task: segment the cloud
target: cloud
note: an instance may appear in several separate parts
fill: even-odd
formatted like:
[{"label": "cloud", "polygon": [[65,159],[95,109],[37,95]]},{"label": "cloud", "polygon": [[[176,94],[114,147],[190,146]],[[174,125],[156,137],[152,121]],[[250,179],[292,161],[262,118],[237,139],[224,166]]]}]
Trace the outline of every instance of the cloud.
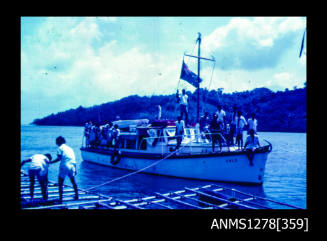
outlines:
[{"label": "cloud", "polygon": [[[76,19],[72,18],[49,18],[41,24],[37,33],[32,36],[27,36],[22,44],[21,59],[21,89],[22,101],[27,104],[22,105],[22,112],[27,113],[27,108],[34,106],[37,113],[53,112],[53,113],[80,106],[90,106],[115,100],[133,94],[143,95],[162,94],[169,94],[175,91],[180,72],[180,60],[171,59],[141,50],[136,44],[129,48],[120,49],[118,40],[114,39],[102,41],[104,36],[95,18]],[[42,101],[37,97],[42,95]]]},{"label": "cloud", "polygon": [[[172,42],[166,41],[168,46],[164,51],[148,47],[154,42],[147,42],[140,38],[141,34],[138,21],[127,21],[122,25],[117,24],[118,19],[109,17],[87,18],[43,18],[33,34],[23,31],[21,46],[21,85],[22,113],[26,113],[30,116],[40,117],[80,106],[86,107],[119,99],[129,95],[152,95],[171,94],[176,91],[180,73],[182,52],[186,49],[186,33],[176,35],[183,41]],[[216,59],[216,68],[212,80],[211,89],[224,88],[225,92],[241,91],[264,86],[275,86],[284,87],[291,78],[300,79],[291,70],[287,70],[289,75],[283,74],[284,70],[275,72],[268,68],[276,65],[285,51],[291,46],[294,40],[294,31],[301,29],[302,34],[303,20],[296,18],[233,18],[228,24],[218,28],[208,35],[203,37],[202,56],[214,55]],[[212,64],[203,62],[201,69],[201,77],[205,80],[202,87],[208,87],[212,72]],[[172,31],[161,22],[160,31],[155,28],[151,30],[156,31],[153,38],[158,43],[157,37],[162,35],[162,31]],[[194,91],[195,89],[181,79],[179,87]],[[181,52],[173,54],[169,52],[170,48]],[[306,59],[300,58],[301,63]]]},{"label": "cloud", "polygon": [[225,70],[235,69],[256,70],[264,68],[271,68],[276,66],[284,53],[294,45],[297,36],[297,31],[305,29],[305,20],[301,18],[289,17],[291,18],[269,17],[258,17],[253,19],[243,18],[234,18],[226,25],[218,28],[211,33],[203,38],[203,49],[205,54],[214,56],[217,62],[217,68]]},{"label": "cloud", "polygon": [[103,21],[106,22],[116,22],[117,21],[117,17],[98,17],[98,19]]},{"label": "cloud", "polygon": [[306,54],[307,53],[303,54],[302,53],[301,59],[300,57],[299,61],[303,66],[306,66],[306,57],[307,59]]},{"label": "cloud", "polygon": [[268,88],[274,91],[284,90],[286,88],[292,89],[295,85],[299,88],[302,88],[305,81],[305,76],[302,75],[293,70],[280,72],[276,72],[276,69],[267,69],[267,68],[254,71],[248,71],[243,69],[231,70],[226,70],[216,69],[213,74],[212,80],[211,81],[212,68],[203,69],[201,76],[205,79],[202,84],[201,83],[202,88],[213,89],[223,88],[225,93],[231,93],[235,91],[244,91],[263,87]]},{"label": "cloud", "polygon": [[293,73],[285,72],[280,72],[282,73],[277,73],[273,76],[273,80],[267,83],[271,85],[272,85],[272,83],[280,88],[278,89],[293,88],[294,86],[301,87],[302,87],[304,83],[304,80],[299,78]]}]

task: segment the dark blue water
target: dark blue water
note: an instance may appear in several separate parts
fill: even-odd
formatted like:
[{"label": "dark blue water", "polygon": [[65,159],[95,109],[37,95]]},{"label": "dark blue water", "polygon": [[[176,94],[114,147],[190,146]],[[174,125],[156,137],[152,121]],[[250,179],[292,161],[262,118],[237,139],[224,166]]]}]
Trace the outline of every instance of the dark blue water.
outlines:
[{"label": "dark blue water", "polygon": [[[306,208],[307,197],[306,170],[306,133],[284,133],[262,132],[259,137],[267,140],[273,144],[273,150],[268,157],[263,186],[256,186],[215,182],[217,185],[235,188],[242,191],[258,195],[278,201],[294,205],[302,208]],[[126,171],[97,165],[82,161],[79,149],[82,143],[83,127],[77,127],[37,126],[21,126],[21,158],[25,159],[36,153],[49,153],[56,159],[56,151],[57,147],[55,143],[56,137],[60,135],[64,136],[68,145],[74,149],[77,161],[77,173],[76,180],[79,188],[86,189],[106,182],[114,178],[130,173]],[[111,196],[125,200],[135,197],[142,197],[154,194],[154,192],[164,193],[166,192],[180,190],[186,187],[195,187],[213,183],[208,181],[191,180],[143,174],[137,174],[93,190],[106,195]],[[59,163],[55,163],[50,166],[49,171],[49,179],[53,181],[57,181],[58,175]],[[64,183],[70,184],[67,178]],[[29,164],[26,164],[23,169],[27,168]]]}]

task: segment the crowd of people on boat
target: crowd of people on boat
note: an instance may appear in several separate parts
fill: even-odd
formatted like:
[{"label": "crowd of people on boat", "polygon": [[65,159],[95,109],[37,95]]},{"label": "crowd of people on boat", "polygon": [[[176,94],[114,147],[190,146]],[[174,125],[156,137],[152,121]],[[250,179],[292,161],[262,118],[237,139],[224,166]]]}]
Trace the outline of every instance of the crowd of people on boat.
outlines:
[{"label": "crowd of people on boat", "polygon": [[[217,143],[221,152],[222,148],[222,142],[229,146],[237,145],[240,150],[244,147],[251,148],[256,147],[261,145],[258,140],[257,131],[258,122],[256,118],[255,113],[252,113],[250,118],[246,119],[243,115],[241,110],[238,110],[234,105],[230,120],[227,120],[227,116],[225,111],[224,111],[219,103],[217,106],[217,111],[210,116],[208,112],[205,112],[203,116],[201,116],[199,126],[201,137],[211,142],[213,152]],[[184,126],[188,126],[188,97],[186,93],[185,89],[183,89],[181,94],[177,91],[176,95],[177,101],[180,105],[180,115],[178,119],[178,123],[183,122]],[[247,137],[245,144],[243,146],[243,131],[247,130],[250,137],[252,138]],[[181,139],[179,138],[177,142],[177,147],[181,146],[180,145]],[[185,116],[185,121],[181,119]],[[176,131],[177,133],[177,126]]]},{"label": "crowd of people on boat", "polygon": [[[212,151],[215,152],[215,146],[218,145],[220,151],[222,151],[222,146],[237,146],[239,150],[246,148],[248,149],[260,146],[259,140],[257,134],[258,121],[254,112],[247,120],[243,115],[242,111],[235,106],[228,117],[225,111],[219,103],[215,112],[210,114],[206,111],[200,119],[198,129],[202,140],[212,143]],[[91,121],[87,121],[85,125],[84,134],[86,147],[113,147],[117,149],[119,144],[120,130],[117,125],[109,121],[105,121],[104,125],[100,125]],[[180,147],[183,140],[185,127],[190,127],[188,116],[188,97],[184,89],[180,95],[177,91],[177,101],[180,105],[180,113],[175,123],[176,127],[175,131],[176,145],[176,150]],[[161,106],[157,105],[158,113],[155,118],[160,121],[161,115]],[[244,143],[243,133],[246,129],[249,135]]]},{"label": "crowd of people on boat", "polygon": [[229,120],[227,118],[226,112],[222,109],[221,105],[217,105],[217,111],[210,116],[207,111],[200,119],[200,131],[202,138],[204,138],[211,141],[213,150],[214,152],[215,144],[218,144],[221,151],[222,143],[224,143],[228,146],[232,146],[236,145],[239,149],[243,148],[243,133],[246,129],[249,135],[252,129],[255,136],[257,134],[257,130],[258,122],[256,118],[255,113],[252,113],[250,118],[246,119],[243,115],[241,110],[237,110],[234,106],[233,111]]},{"label": "crowd of people on boat", "polygon": [[112,147],[117,148],[119,142],[120,130],[117,124],[113,124],[113,123],[109,121],[105,121],[105,125],[100,125],[96,123],[93,124],[91,120],[87,121],[84,127],[84,135],[85,139],[86,147],[94,147],[99,146]]},{"label": "crowd of people on boat", "polygon": [[[200,135],[202,139],[212,143],[212,149],[214,153],[217,143],[221,152],[223,143],[227,146],[236,146],[240,149],[247,148],[254,146],[261,146],[258,140],[257,131],[258,122],[254,113],[252,113],[250,118],[246,119],[242,114],[242,111],[238,110],[234,107],[231,120],[227,120],[225,112],[219,104],[216,112],[210,115],[206,111],[202,117],[201,115],[199,126]],[[186,127],[186,121],[182,120],[181,114],[176,122],[177,149],[179,146],[183,139],[184,128]],[[247,137],[245,143],[243,143],[243,132],[247,130],[249,136],[253,135],[256,139],[256,141]]]}]

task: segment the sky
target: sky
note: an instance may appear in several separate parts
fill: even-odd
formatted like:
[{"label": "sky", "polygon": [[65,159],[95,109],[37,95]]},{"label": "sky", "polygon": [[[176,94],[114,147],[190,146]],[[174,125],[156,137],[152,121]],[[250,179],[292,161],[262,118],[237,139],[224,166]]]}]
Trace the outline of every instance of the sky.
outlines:
[{"label": "sky", "polygon": [[[201,60],[201,87],[209,90],[223,88],[224,93],[238,92],[263,87],[276,91],[303,87],[306,80],[306,40],[301,58],[299,56],[302,39],[306,25],[306,17],[21,17],[21,124],[29,124],[35,119],[81,106],[88,107],[117,100],[130,95],[148,96],[173,94],[184,88],[193,92],[195,88],[183,80],[179,80],[184,53],[197,56],[198,47],[196,40],[200,31],[202,40],[200,47],[202,57],[215,59],[216,62]],[[194,73],[197,73],[196,59],[185,56],[184,61]]]}]

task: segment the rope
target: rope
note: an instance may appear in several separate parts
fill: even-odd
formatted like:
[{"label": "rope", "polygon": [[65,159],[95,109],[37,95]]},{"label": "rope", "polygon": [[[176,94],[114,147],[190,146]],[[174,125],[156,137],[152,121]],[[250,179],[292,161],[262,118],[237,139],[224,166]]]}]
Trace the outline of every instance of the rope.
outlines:
[{"label": "rope", "polygon": [[[216,61],[215,60],[213,61],[214,63],[212,70],[210,81],[209,85],[207,91],[208,89],[208,93],[209,92],[212,82],[214,69],[215,67],[215,63]],[[207,102],[207,95],[203,94],[202,97],[203,102]],[[214,60],[214,57],[213,58]]]},{"label": "rope", "polygon": [[[181,78],[179,78],[179,79],[176,92],[178,91]],[[184,63],[184,56],[186,55],[183,55],[183,59],[182,64]]]},{"label": "rope", "polygon": [[166,159],[179,151],[183,149],[189,144],[190,144],[192,140],[190,141],[182,147],[176,150],[168,155],[162,159],[159,160],[155,162],[150,165],[136,171],[131,173],[129,173],[120,177],[112,179],[112,180],[105,182],[99,185],[97,185],[87,189],[83,189],[86,191],[90,191],[89,190],[97,188],[111,183],[122,179],[132,175],[136,174],[145,170],[155,165],[156,165],[162,161]]}]

